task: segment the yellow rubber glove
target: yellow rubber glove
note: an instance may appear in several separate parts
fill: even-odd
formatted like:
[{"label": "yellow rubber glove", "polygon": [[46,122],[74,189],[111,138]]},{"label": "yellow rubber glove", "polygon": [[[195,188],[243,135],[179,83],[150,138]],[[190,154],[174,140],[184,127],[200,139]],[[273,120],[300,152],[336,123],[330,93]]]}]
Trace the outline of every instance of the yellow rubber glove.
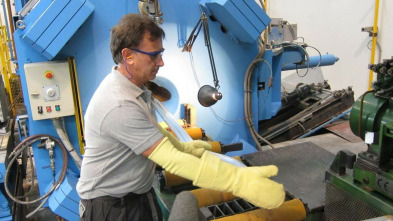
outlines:
[{"label": "yellow rubber glove", "polygon": [[195,140],[188,142],[184,142],[180,141],[173,135],[170,132],[158,125],[160,132],[169,139],[172,144],[179,150],[186,153],[189,153],[195,156],[200,157],[202,156],[205,151],[206,150],[210,150],[212,147],[209,143],[201,140]]},{"label": "yellow rubber glove", "polygon": [[227,192],[229,192],[250,202],[256,206],[269,209],[278,207],[283,203],[285,196],[285,192],[282,184],[279,184],[267,178],[277,174],[278,170],[275,165],[260,167],[238,167],[220,160],[220,158],[206,151],[201,158],[182,152],[173,147],[172,143],[165,137],[161,142],[149,156],[148,158],[164,168],[167,171],[174,174],[193,181],[194,185],[205,188]]}]

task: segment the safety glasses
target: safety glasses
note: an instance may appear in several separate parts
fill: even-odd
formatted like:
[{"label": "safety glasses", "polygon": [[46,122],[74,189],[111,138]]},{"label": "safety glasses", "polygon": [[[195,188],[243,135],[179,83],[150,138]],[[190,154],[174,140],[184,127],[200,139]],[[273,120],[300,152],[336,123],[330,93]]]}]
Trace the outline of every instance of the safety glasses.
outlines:
[{"label": "safety glasses", "polygon": [[153,61],[155,61],[159,58],[162,58],[163,52],[165,51],[164,47],[162,50],[152,52],[148,52],[136,49],[130,48],[128,49],[135,51],[139,53],[145,54],[150,56]]}]

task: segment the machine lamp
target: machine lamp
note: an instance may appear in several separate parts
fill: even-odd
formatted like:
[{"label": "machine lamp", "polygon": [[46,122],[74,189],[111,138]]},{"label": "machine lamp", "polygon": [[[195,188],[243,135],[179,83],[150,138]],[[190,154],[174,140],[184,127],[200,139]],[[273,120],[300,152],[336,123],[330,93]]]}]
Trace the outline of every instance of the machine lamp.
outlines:
[{"label": "machine lamp", "polygon": [[209,107],[213,105],[219,100],[222,98],[222,94],[215,88],[209,85],[205,85],[201,87],[198,92],[198,100],[201,105],[207,107]]},{"label": "machine lamp", "polygon": [[190,52],[195,41],[202,27],[203,28],[205,44],[208,50],[209,58],[212,71],[213,79],[215,88],[209,85],[205,85],[200,88],[198,92],[198,100],[201,105],[205,107],[209,107],[213,105],[222,98],[222,94],[218,91],[219,85],[219,81],[217,75],[213,54],[210,41],[210,37],[208,23],[205,13],[202,14],[196,25],[190,35],[183,49],[183,53],[185,51]]}]

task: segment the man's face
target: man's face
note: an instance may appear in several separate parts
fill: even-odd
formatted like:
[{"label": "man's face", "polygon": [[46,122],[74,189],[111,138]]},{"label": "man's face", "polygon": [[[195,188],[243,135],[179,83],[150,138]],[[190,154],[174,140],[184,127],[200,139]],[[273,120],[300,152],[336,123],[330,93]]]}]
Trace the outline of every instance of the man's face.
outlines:
[{"label": "man's face", "polygon": [[156,78],[156,75],[160,67],[162,67],[164,64],[162,57],[162,53],[160,53],[153,55],[146,54],[146,52],[149,53],[161,51],[163,49],[162,44],[162,40],[163,39],[159,38],[154,41],[149,40],[149,34],[145,34],[143,39],[138,48],[134,48],[133,55],[133,62],[132,69],[131,73],[134,74],[133,79],[138,86],[142,86],[145,83]]}]

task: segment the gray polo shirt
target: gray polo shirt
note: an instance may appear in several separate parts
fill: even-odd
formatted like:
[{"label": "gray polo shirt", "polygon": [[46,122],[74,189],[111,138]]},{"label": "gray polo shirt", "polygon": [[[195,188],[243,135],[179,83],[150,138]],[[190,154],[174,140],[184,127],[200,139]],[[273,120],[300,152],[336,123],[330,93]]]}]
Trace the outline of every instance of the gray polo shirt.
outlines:
[{"label": "gray polo shirt", "polygon": [[109,196],[120,197],[131,192],[139,194],[147,192],[152,186],[154,176],[155,164],[147,158],[140,155],[163,137],[157,127],[157,123],[153,109],[151,106],[151,92],[146,89],[142,89],[133,84],[114,67],[111,73],[106,76],[95,92],[89,104],[84,118],[85,126],[85,139],[86,143],[79,180],[77,184],[77,192],[82,199],[90,199],[102,196]]}]

